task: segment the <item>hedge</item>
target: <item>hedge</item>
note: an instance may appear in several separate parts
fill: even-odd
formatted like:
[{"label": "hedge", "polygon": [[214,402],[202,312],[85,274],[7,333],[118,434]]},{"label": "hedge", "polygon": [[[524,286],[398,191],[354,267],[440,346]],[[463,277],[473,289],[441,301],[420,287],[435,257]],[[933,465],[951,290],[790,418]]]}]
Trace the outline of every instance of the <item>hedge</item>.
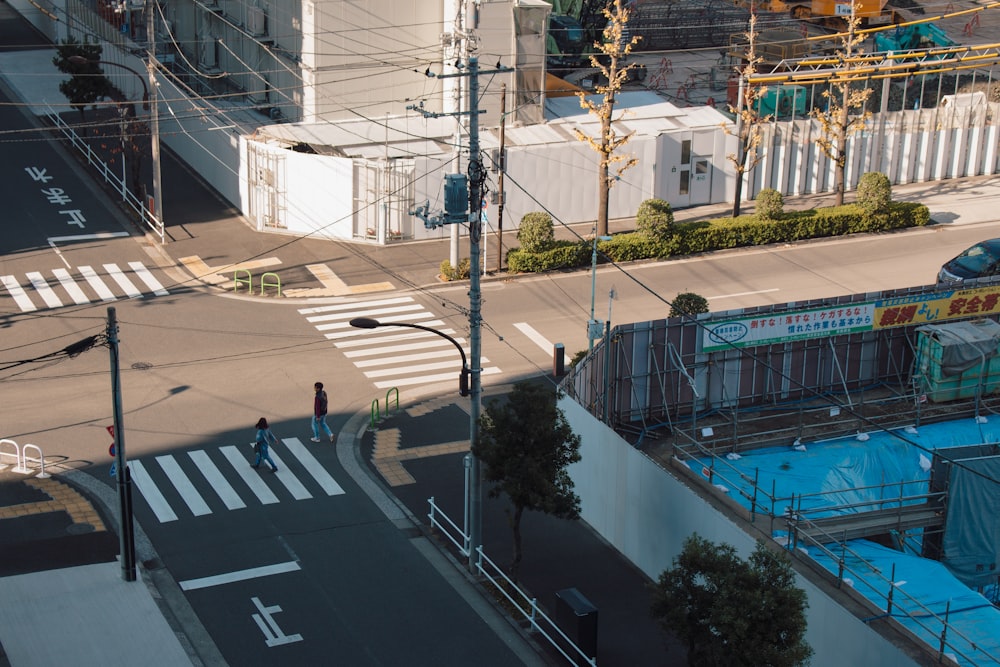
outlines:
[{"label": "hedge", "polygon": [[[598,242],[599,262],[605,257],[616,262],[665,258],[732,248],[781,243],[859,233],[873,233],[926,225],[930,223],[930,211],[925,205],[911,202],[892,202],[887,212],[880,214],[868,212],[856,204],[803,211],[788,211],[778,220],[763,220],[754,215],[674,224],[673,233],[668,238],[658,239],[640,232],[617,234],[611,240]],[[512,249],[507,256],[508,269],[510,273],[534,272],[586,266],[592,262],[593,241],[579,241],[556,241],[556,248],[540,253],[528,253],[520,249]]]}]

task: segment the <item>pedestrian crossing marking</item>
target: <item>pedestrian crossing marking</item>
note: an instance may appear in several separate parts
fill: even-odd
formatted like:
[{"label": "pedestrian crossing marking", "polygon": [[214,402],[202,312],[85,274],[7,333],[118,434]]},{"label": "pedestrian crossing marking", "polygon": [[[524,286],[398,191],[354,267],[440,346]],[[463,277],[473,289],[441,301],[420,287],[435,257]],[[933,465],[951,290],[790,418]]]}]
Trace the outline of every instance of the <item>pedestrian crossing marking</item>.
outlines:
[{"label": "pedestrian crossing marking", "polygon": [[[315,496],[305,482],[313,479],[326,496],[344,495],[345,491],[305,445],[297,438],[284,438],[268,452],[279,471],[273,475],[265,470],[266,464],[259,470],[252,469],[253,455],[239,447],[228,445],[217,448],[222,461],[210,451],[202,450],[187,451],[187,457],[200,476],[189,474],[182,465],[185,457],[172,454],[160,455],[153,458],[157,465],[153,467],[149,460],[133,460],[129,462],[133,481],[159,522],[165,523],[178,520],[178,515],[153,477],[166,478],[166,482],[182,500],[187,509],[194,518],[214,513],[212,506],[219,507],[219,501],[230,511],[247,508],[247,503],[240,494],[250,492],[263,506],[281,502],[279,486],[294,500],[309,500]],[[203,488],[202,477],[213,493],[199,492],[196,482]],[[299,466],[309,475],[304,475],[298,470]]]},{"label": "pedestrian crossing marking", "polygon": [[284,461],[275,450],[272,446],[269,450],[269,455],[278,469],[276,475],[279,480],[293,496],[297,500],[302,500],[312,498],[312,496],[301,482],[293,475],[289,471]]},{"label": "pedestrian crossing marking", "polygon": [[161,296],[167,296],[169,293],[163,286],[141,262],[131,261],[129,266],[146,286],[152,290],[154,295]]},{"label": "pedestrian crossing marking", "polygon": [[[112,285],[127,298],[141,298],[147,295],[164,296],[170,294],[148,268],[138,261],[130,261],[126,270],[113,263],[103,264],[104,278],[93,267],[85,265],[77,267],[78,279],[65,268],[59,267],[51,270],[51,278],[47,278],[45,273],[37,271],[25,272],[23,282],[13,275],[0,276],[0,284],[13,299],[21,312],[33,312],[39,310],[38,299],[42,302],[44,308],[53,309],[72,304],[85,305],[94,301],[81,286],[85,285],[102,302],[112,302],[119,298],[106,280],[110,277]],[[140,287],[129,276],[128,271],[141,282]],[[32,299],[31,292],[38,296],[36,300]]]},{"label": "pedestrian crossing marking", "polygon": [[166,499],[155,484],[140,460],[131,460],[128,465],[131,478],[158,520],[162,523],[173,521],[178,519]]},{"label": "pedestrian crossing marking", "polygon": [[[454,346],[459,345],[468,357],[469,352],[466,338],[453,338],[454,330],[445,326],[445,322],[419,304],[411,297],[402,296],[358,301],[353,301],[299,309],[300,314],[339,349],[379,389],[394,388],[448,381],[457,379],[460,368]],[[381,325],[378,332],[351,326],[350,320],[356,317],[375,318]],[[417,331],[397,329],[394,333],[386,333],[395,323],[425,327],[433,330]],[[501,373],[497,366],[488,366],[481,369],[481,376]],[[451,369],[448,373],[433,373],[433,371]],[[480,357],[480,363],[490,360]]]},{"label": "pedestrian crossing marking", "polygon": [[[383,389],[398,387],[449,381],[457,379],[458,375],[457,371],[451,373],[432,375],[420,376],[409,378],[398,378],[392,381],[378,382],[374,383],[376,388]],[[486,367],[481,370],[480,376],[498,374],[502,371],[497,367]]]},{"label": "pedestrian crossing marking", "polygon": [[142,294],[121,270],[117,265],[113,264],[104,264],[103,267],[107,273],[119,286],[126,295],[130,298],[137,298],[142,296]]},{"label": "pedestrian crossing marking", "polygon": [[37,308],[27,295],[13,276],[6,275],[0,278],[4,286],[14,299],[16,304],[21,308],[22,312],[29,312],[36,311]]},{"label": "pedestrian crossing marking", "polygon": [[257,470],[250,468],[248,461],[234,446],[224,446],[219,450],[237,473],[243,482],[247,485],[262,504],[274,504],[280,501],[263,480]]},{"label": "pedestrian crossing marking", "polygon": [[49,308],[57,308],[62,306],[62,303],[39,272],[27,272],[26,276],[33,287]]},{"label": "pedestrian crossing marking", "polygon": [[53,273],[64,289],[77,305],[89,304],[90,300],[72,278],[67,270],[62,268],[55,268]]},{"label": "pedestrian crossing marking", "polygon": [[229,483],[218,468],[213,465],[206,452],[202,450],[188,452],[189,456],[213,489],[229,510],[246,508],[246,505],[236,491]]},{"label": "pedestrian crossing marking", "polygon": [[345,494],[343,489],[317,460],[298,438],[285,438],[281,440],[304,466],[328,496]]},{"label": "pedestrian crossing marking", "polygon": [[86,265],[77,267],[81,274],[99,297],[103,301],[107,302],[116,300],[115,296],[99,277],[92,267]]},{"label": "pedestrian crossing marking", "polygon": [[[407,333],[384,335],[373,334],[371,330],[352,328],[344,331],[324,334],[328,340],[338,340],[342,338],[349,338],[364,337],[361,341],[353,345],[366,345],[383,341],[400,340],[422,338],[440,337],[431,332],[415,332],[411,331]],[[421,326],[433,327],[443,325],[444,321],[438,320],[420,322]],[[453,329],[438,329],[443,333],[454,333]],[[343,347],[349,345],[346,343],[334,343],[338,347]]]},{"label": "pedestrian crossing marking", "polygon": [[167,455],[156,456],[157,462],[194,516],[201,516],[212,512],[208,505],[183,471],[173,456]]}]

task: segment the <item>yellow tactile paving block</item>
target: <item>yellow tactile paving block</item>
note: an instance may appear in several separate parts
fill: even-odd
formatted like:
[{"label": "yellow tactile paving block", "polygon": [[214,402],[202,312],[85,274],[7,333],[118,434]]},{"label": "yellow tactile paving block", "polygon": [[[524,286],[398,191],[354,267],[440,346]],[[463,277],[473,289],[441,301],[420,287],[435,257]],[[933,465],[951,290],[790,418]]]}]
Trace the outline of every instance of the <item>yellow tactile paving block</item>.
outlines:
[{"label": "yellow tactile paving block", "polygon": [[106,529],[99,515],[90,502],[73,488],[53,478],[36,478],[25,479],[26,484],[43,492],[52,499],[48,501],[40,501],[9,506],[0,508],[0,520],[45,513],[64,511],[68,514],[74,523],[92,525],[95,531],[102,531]]},{"label": "yellow tactile paving block", "polygon": [[390,486],[396,486],[415,483],[414,479],[402,465],[402,461],[470,451],[468,439],[419,447],[412,447],[404,449],[400,448],[401,434],[398,428],[376,431],[372,455],[372,462],[376,469]]}]

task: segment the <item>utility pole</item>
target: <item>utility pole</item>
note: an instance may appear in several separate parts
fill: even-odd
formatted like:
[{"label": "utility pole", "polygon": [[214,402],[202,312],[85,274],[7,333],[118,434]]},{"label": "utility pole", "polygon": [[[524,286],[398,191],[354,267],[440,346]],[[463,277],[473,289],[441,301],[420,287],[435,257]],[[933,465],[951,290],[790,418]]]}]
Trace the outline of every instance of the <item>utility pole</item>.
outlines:
[{"label": "utility pole", "polygon": [[498,224],[496,236],[496,246],[497,250],[496,271],[501,272],[503,263],[502,253],[503,249],[502,241],[504,196],[504,176],[506,165],[505,142],[505,113],[506,83],[501,83],[499,140],[498,167],[498,193],[497,197],[498,213]]},{"label": "utility pole", "polygon": [[120,558],[123,580],[129,582],[136,580],[135,554],[131,489],[131,479],[126,466],[124,430],[123,425],[118,338],[118,327],[115,307],[108,307],[107,336],[110,354],[110,365],[112,386],[114,442],[116,467],[116,476],[120,507],[120,526],[119,530]]},{"label": "utility pole", "polygon": [[154,209],[153,214],[161,231],[161,241],[163,226],[159,130],[158,109],[158,88],[155,73],[155,68],[157,63],[155,51],[155,27],[154,14],[157,10],[156,0],[146,0],[147,24],[147,41],[148,49],[147,60],[150,100],[151,154],[153,173],[153,189]]},{"label": "utility pole", "polygon": [[[480,154],[479,131],[479,114],[485,112],[478,109],[479,75],[511,72],[511,68],[502,67],[480,73],[477,57],[470,57],[468,63],[468,73],[435,75],[440,79],[455,76],[469,77],[468,110],[457,115],[469,114],[469,161],[467,180],[459,174],[446,176],[445,191],[446,212],[431,216],[425,206],[409,211],[424,220],[425,227],[432,229],[442,225],[467,223],[469,227],[470,249],[470,308],[469,312],[470,342],[469,368],[470,372],[470,449],[474,448],[479,438],[479,421],[481,410],[481,333],[480,247],[482,226],[481,210],[482,188],[487,174]],[[469,568],[476,571],[476,551],[482,544],[482,500],[480,463],[477,457],[469,455],[468,522],[465,530],[469,540]],[[428,117],[450,115],[423,111],[418,105],[408,107]],[[457,205],[459,193],[463,194],[467,183],[468,191],[461,211]]]}]

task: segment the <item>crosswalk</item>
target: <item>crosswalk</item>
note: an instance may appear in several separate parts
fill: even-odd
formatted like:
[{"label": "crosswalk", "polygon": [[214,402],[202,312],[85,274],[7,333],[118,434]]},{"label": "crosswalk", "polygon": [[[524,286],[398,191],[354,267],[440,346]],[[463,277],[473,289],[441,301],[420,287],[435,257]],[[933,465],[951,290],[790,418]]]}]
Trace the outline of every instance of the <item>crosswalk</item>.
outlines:
[{"label": "crosswalk", "polygon": [[[232,511],[248,508],[248,502],[259,505],[275,504],[287,500],[306,500],[318,495],[332,496],[344,494],[344,490],[298,438],[285,438],[268,450],[279,470],[272,474],[264,463],[258,470],[251,469],[252,447],[227,445],[215,450],[195,450],[180,454],[171,454],[130,460],[128,464],[133,482],[160,523],[172,522],[184,517],[201,517],[220,511]],[[167,495],[181,499],[171,503]]]},{"label": "crosswalk", "polygon": [[[384,324],[403,322],[433,328],[453,338],[468,352],[466,338],[454,337],[455,331],[444,326],[444,322],[407,295],[298,309],[300,314],[319,331],[380,389],[396,388],[458,379],[461,363],[457,350],[450,341],[431,332],[409,328],[385,326],[373,330],[350,327],[349,320],[359,317],[373,318]],[[501,372],[497,366],[482,366],[481,375],[497,374]],[[483,357],[480,364],[489,364],[489,359]]]},{"label": "crosswalk", "polygon": [[98,301],[109,302],[124,298],[141,298],[148,295],[163,296],[170,294],[142,262],[132,261],[124,269],[113,263],[102,264],[100,270],[88,265],[77,266],[74,274],[63,268],[51,269],[49,278],[41,272],[33,271],[25,273],[23,281],[14,275],[0,275],[0,285],[14,301],[20,312],[32,312],[42,309],[53,309],[71,305],[84,305]]}]

